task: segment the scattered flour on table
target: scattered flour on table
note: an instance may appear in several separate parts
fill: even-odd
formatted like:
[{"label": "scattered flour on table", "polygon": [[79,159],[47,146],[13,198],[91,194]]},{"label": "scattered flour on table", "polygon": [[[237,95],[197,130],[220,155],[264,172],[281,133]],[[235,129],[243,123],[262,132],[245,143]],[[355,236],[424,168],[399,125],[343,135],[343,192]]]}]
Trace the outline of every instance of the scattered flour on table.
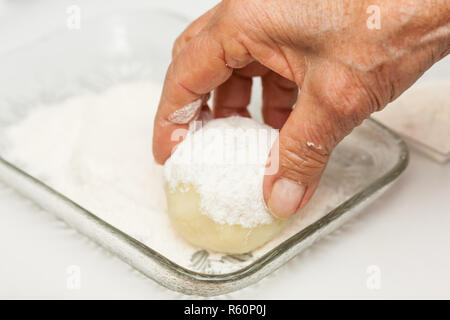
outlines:
[{"label": "scattered flour on table", "polygon": [[273,222],[272,216],[267,209],[263,198],[262,189],[265,167],[270,150],[278,135],[277,131],[268,126],[248,118],[235,116],[227,118],[212,120],[196,130],[191,130],[182,143],[180,143],[171,157],[165,164],[165,177],[170,187],[174,190],[181,185],[192,185],[200,196],[200,211],[219,224],[240,225],[250,229],[262,224],[268,224]]},{"label": "scattered flour on table", "polygon": [[[58,104],[33,107],[31,112],[24,118],[6,129],[1,135],[6,137],[7,147],[1,155],[5,158],[46,183],[97,216],[178,264],[187,268],[192,267],[191,256],[200,249],[185,242],[172,228],[166,212],[166,202],[163,186],[164,182],[163,168],[154,162],[152,152],[153,119],[160,98],[161,86],[150,83],[131,83],[117,86],[97,94],[89,94],[71,98]],[[319,188],[314,198],[303,211],[301,216],[295,216],[283,232],[275,239],[253,253],[252,260],[263,254],[325,214],[329,209],[342,201],[347,195],[344,189],[338,190],[334,187],[327,187],[326,181]],[[252,261],[224,263],[220,254],[209,254],[210,266],[202,271],[213,273],[229,273]],[[239,184],[245,185],[246,176],[240,181],[236,181],[236,190],[240,192]],[[262,210],[262,206],[258,199],[253,204],[257,210]],[[266,217],[258,217],[257,221],[265,221]],[[232,200],[226,207],[232,210]],[[260,188],[255,184],[252,188]]]}]

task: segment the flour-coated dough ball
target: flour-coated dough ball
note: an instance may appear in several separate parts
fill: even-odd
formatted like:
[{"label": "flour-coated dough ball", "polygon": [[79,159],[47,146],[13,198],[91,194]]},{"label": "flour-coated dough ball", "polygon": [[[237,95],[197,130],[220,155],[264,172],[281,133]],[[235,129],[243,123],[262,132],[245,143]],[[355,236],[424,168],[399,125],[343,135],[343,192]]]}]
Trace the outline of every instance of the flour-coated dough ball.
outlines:
[{"label": "flour-coated dough ball", "polygon": [[167,198],[169,216],[174,227],[187,241],[196,246],[218,252],[235,254],[251,252],[269,241],[280,232],[285,222],[284,220],[275,219],[270,223],[248,228],[238,225],[221,224],[216,222],[206,215],[201,213],[199,205],[200,203],[200,197],[193,186],[182,186],[178,187],[174,190],[166,186],[165,190]]}]

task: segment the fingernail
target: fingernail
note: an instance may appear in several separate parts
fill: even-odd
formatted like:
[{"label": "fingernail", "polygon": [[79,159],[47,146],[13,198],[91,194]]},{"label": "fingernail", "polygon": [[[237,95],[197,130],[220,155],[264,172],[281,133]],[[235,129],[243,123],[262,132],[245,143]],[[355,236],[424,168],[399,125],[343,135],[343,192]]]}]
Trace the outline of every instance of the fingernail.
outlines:
[{"label": "fingernail", "polygon": [[282,178],[277,180],[273,186],[271,195],[269,199],[268,204],[270,210],[272,214],[280,218],[287,218],[295,214],[303,198],[306,189],[304,185],[298,183],[286,178]]}]

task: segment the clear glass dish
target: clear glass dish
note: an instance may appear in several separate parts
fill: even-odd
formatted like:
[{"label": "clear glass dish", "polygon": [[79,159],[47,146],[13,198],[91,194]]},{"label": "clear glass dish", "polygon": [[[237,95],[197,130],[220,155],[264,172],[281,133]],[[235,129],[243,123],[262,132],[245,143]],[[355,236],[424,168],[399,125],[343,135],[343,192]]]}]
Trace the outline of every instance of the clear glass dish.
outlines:
[{"label": "clear glass dish", "polygon": [[[227,293],[249,285],[259,280],[281,266],[319,238],[335,229],[376,198],[392,184],[408,165],[408,148],[398,136],[374,120],[368,120],[341,143],[333,155],[317,193],[300,218],[293,219],[283,233],[261,249],[246,255],[216,255],[200,249],[188,252],[191,263],[183,266],[172,258],[160,253],[157,247],[151,247],[127,233],[121,226],[113,225],[102,219],[100,214],[86,210],[81,203],[77,203],[15,163],[4,157],[7,146],[2,130],[22,119],[37,106],[55,103],[88,92],[99,92],[119,83],[146,81],[161,83],[170,58],[171,45],[186,24],[185,20],[171,13],[147,8],[139,10],[114,12],[84,23],[80,31],[59,30],[35,42],[0,56],[0,140],[0,178],[75,228],[115,254],[135,268],[164,286],[180,292],[207,296]],[[222,272],[208,267],[215,264],[231,267],[229,272]]]}]

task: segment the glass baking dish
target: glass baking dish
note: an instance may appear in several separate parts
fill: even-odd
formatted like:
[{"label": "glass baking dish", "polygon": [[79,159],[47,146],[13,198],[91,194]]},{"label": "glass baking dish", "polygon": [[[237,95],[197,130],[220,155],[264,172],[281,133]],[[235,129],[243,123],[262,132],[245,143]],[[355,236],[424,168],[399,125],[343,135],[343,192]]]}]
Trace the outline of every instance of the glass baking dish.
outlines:
[{"label": "glass baking dish", "polygon": [[[161,83],[170,58],[171,47],[174,40],[186,25],[186,20],[169,12],[148,8],[136,10],[113,12],[84,23],[79,31],[67,30],[56,31],[37,41],[0,56],[0,141],[0,178],[76,229],[107,249],[144,274],[167,288],[189,294],[208,296],[230,292],[254,283],[281,266],[319,238],[335,229],[375,199],[391,185],[407,166],[409,156],[407,147],[397,135],[370,118],[341,143],[334,153],[315,196],[299,217],[294,217],[280,236],[254,252],[242,255],[222,255],[193,247],[186,251],[190,263],[182,264],[178,258],[162,253],[157,243],[153,246],[131,235],[121,225],[114,225],[104,220],[100,212],[91,212],[50,185],[43,179],[39,179],[18,164],[5,157],[8,146],[3,133],[4,129],[23,119],[33,108],[58,102],[89,92],[100,92],[117,84],[140,81]],[[251,112],[256,113],[260,99],[254,99]]]}]

